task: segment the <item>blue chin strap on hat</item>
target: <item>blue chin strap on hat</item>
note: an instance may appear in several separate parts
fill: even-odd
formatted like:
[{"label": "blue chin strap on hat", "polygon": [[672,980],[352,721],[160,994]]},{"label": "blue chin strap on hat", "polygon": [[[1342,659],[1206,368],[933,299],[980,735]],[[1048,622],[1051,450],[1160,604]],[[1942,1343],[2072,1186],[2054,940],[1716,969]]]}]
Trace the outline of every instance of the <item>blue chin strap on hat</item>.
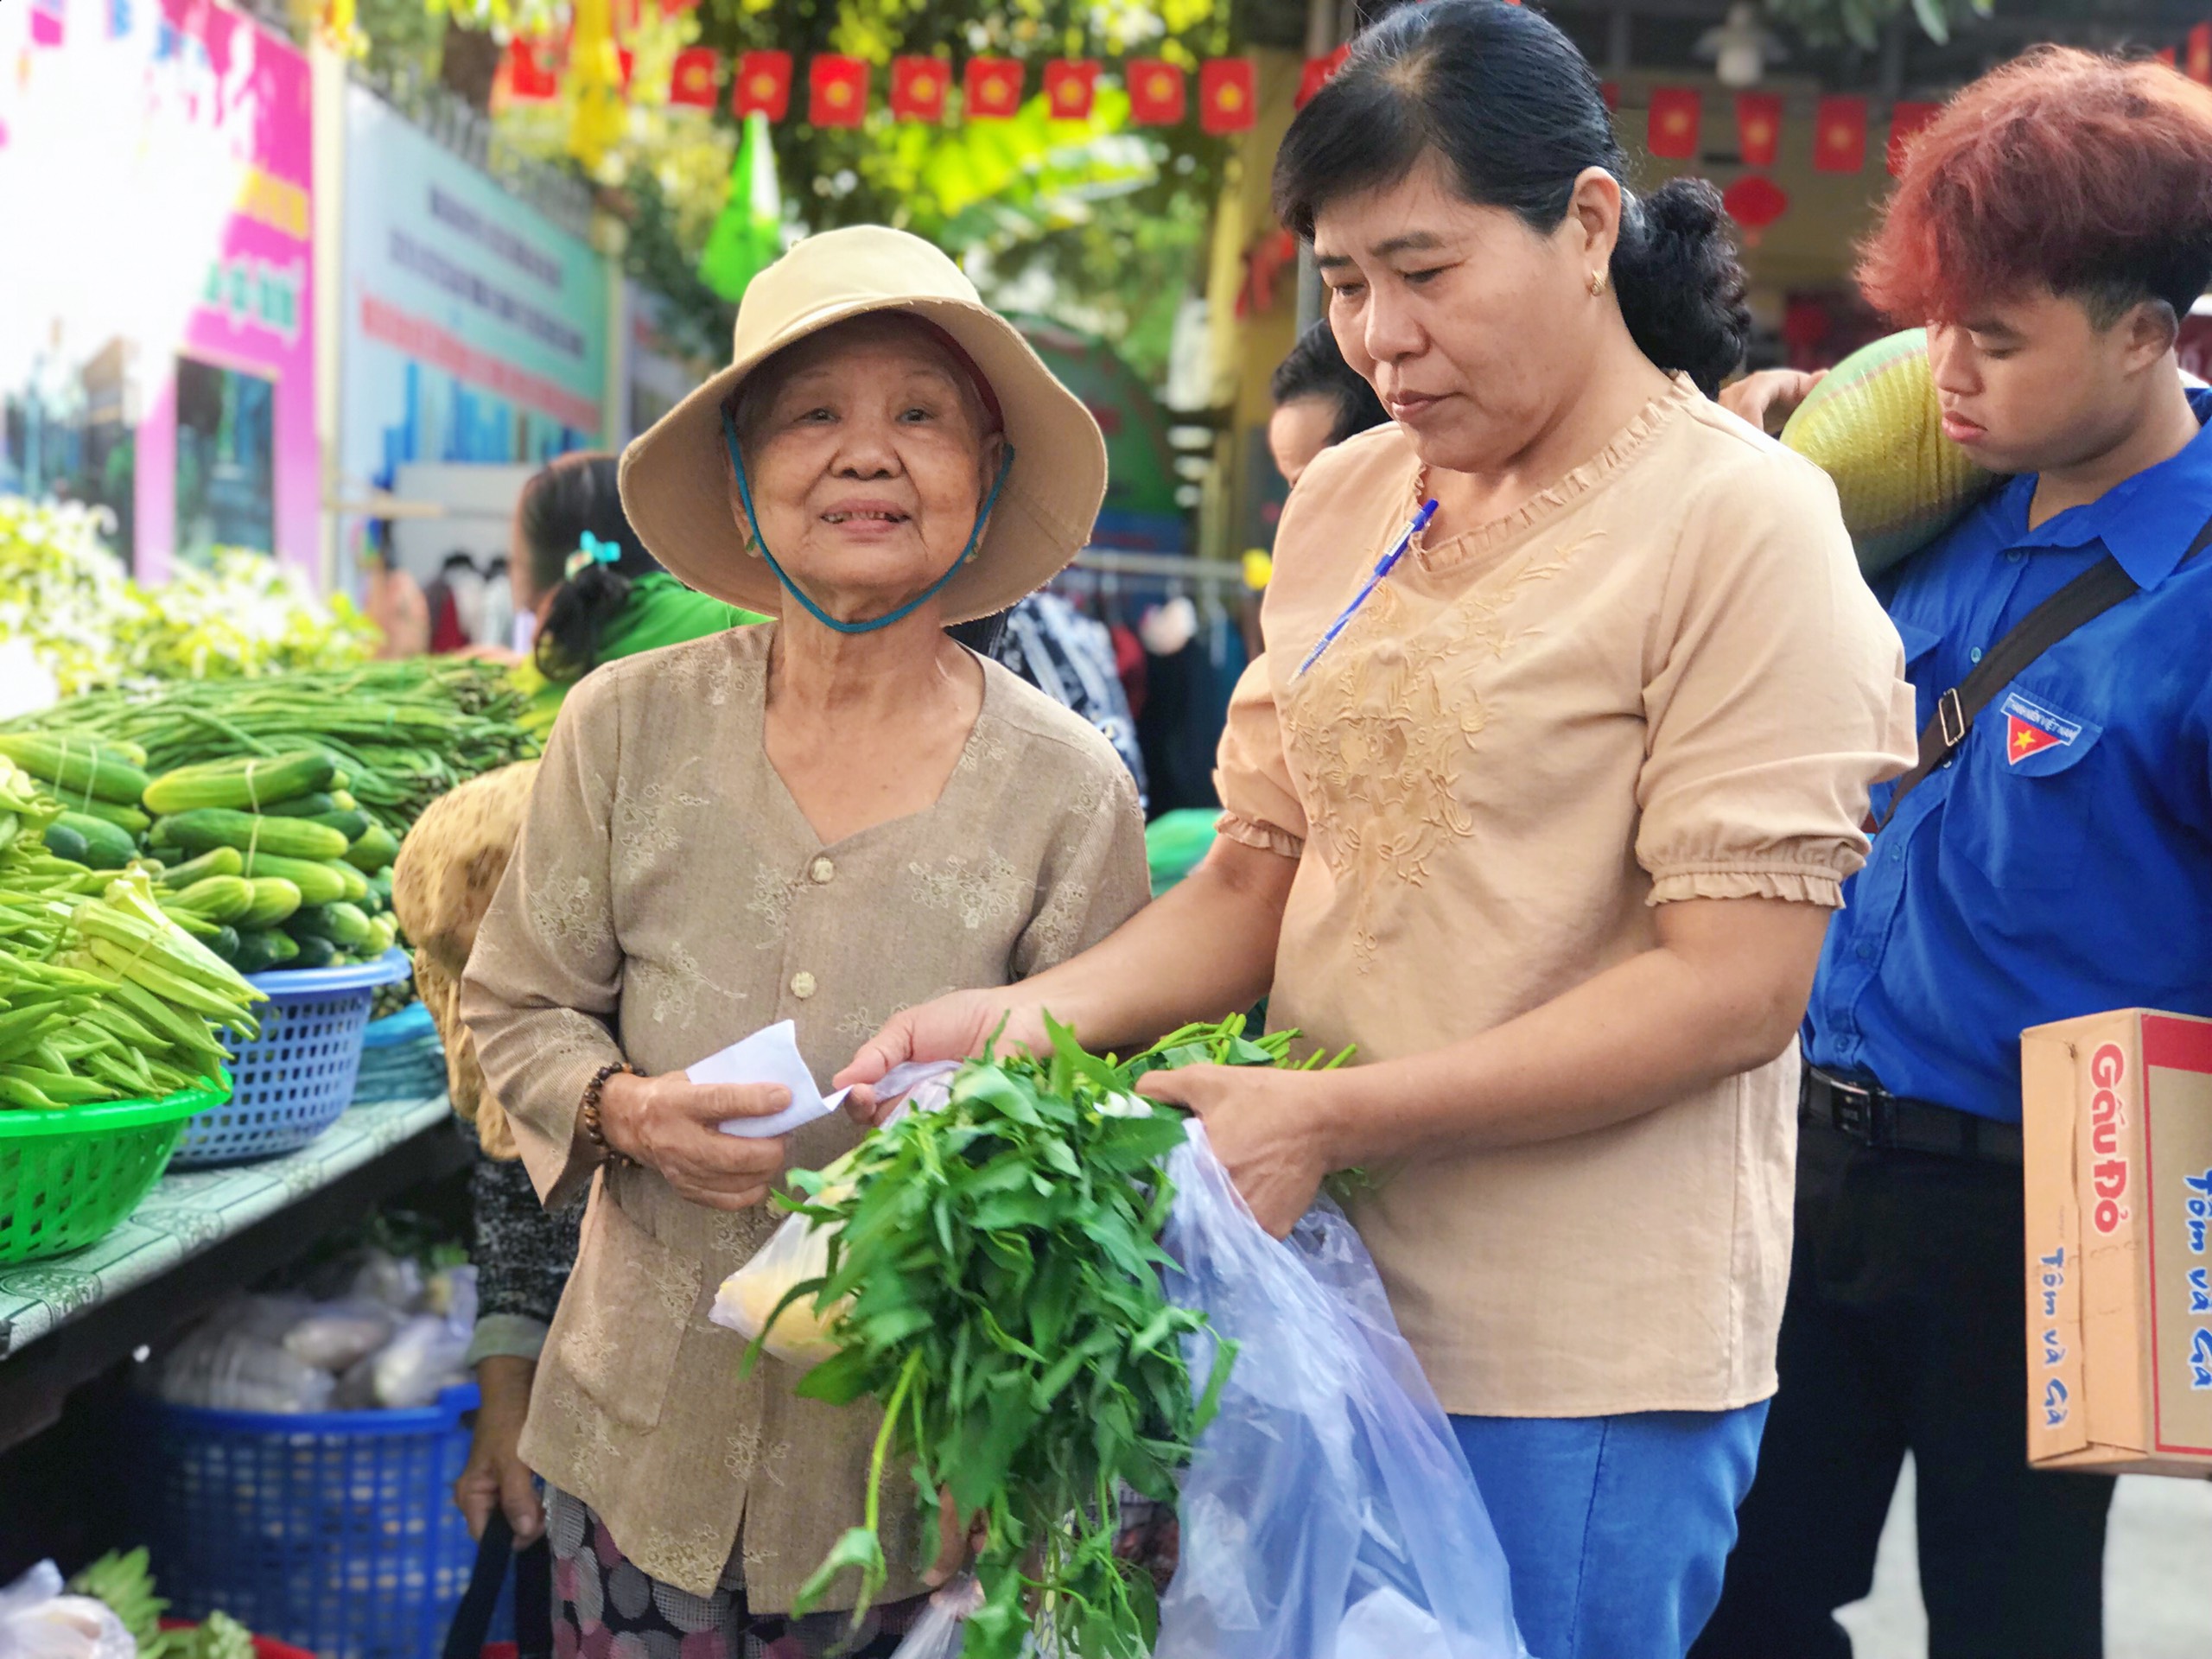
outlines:
[{"label": "blue chin strap on hat", "polygon": [[728,409],[721,414],[725,439],[741,499],[753,543],[783,588],[820,624],[842,634],[856,635],[880,630],[904,620],[941,592],[973,555],[1014,461],[1012,443],[1006,443],[1001,466],[962,553],[942,575],[911,601],[886,615],[866,621],[849,622],[833,618],[801,589],[774,556],[760,529],[734,422]]}]

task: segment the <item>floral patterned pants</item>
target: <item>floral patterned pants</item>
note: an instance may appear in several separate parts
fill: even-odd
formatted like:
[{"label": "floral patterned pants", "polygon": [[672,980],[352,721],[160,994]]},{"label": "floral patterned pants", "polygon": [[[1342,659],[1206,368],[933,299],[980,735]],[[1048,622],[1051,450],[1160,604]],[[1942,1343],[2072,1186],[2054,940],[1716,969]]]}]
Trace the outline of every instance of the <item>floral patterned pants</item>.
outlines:
[{"label": "floral patterned pants", "polygon": [[849,1612],[823,1612],[799,1618],[749,1614],[742,1588],[721,1588],[704,1598],[652,1579],[624,1556],[601,1520],[582,1500],[549,1486],[546,1492],[548,1531],[553,1554],[553,1636],[556,1659],[890,1659],[908,1629],[927,1606],[926,1596],[874,1607],[854,1633]]}]

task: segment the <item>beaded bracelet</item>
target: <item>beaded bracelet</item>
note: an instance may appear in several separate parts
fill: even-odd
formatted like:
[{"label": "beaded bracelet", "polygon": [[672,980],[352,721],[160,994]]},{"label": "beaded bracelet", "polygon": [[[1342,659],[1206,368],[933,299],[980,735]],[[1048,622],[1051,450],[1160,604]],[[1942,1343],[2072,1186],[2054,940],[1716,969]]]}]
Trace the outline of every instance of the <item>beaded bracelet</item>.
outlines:
[{"label": "beaded bracelet", "polygon": [[632,1166],[635,1160],[611,1147],[605,1136],[601,1115],[603,1090],[609,1078],[617,1074],[640,1075],[625,1061],[616,1061],[602,1066],[592,1076],[583,1093],[578,1117],[587,1141],[598,1151],[605,1163],[617,1167]]}]

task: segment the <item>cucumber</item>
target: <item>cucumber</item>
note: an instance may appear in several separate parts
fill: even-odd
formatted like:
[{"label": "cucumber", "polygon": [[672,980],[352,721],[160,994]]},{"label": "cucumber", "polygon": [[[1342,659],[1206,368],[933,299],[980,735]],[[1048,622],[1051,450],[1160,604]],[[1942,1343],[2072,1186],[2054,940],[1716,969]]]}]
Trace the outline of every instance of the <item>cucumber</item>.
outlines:
[{"label": "cucumber", "polygon": [[359,883],[360,893],[365,893],[365,881],[359,872],[344,864],[283,857],[261,850],[245,861],[241,873],[254,878],[277,876],[292,882],[299,890],[302,903],[326,904],[340,900],[359,901],[353,884]]},{"label": "cucumber", "polygon": [[337,965],[338,948],[327,939],[310,935],[303,938],[294,935],[294,942],[297,948],[296,958],[288,965],[301,969],[315,969]]},{"label": "cucumber", "polygon": [[263,876],[247,881],[250,898],[247,908],[236,918],[242,929],[267,929],[286,921],[301,908],[301,892],[296,884],[284,878]]},{"label": "cucumber", "polygon": [[396,943],[397,930],[396,920],[390,913],[370,918],[371,938],[362,949],[361,954],[365,960],[380,957]]},{"label": "cucumber", "polygon": [[345,861],[361,871],[372,873],[388,868],[397,858],[399,846],[397,839],[381,825],[374,823],[348,847],[344,855]]},{"label": "cucumber", "polygon": [[348,839],[336,830],[306,820],[274,817],[221,808],[199,808],[161,817],[151,830],[154,840],[197,855],[226,845],[246,853],[264,853],[300,860],[329,860],[341,857],[348,849]]},{"label": "cucumber", "polygon": [[317,751],[302,750],[275,756],[237,756],[177,769],[144,785],[142,794],[147,809],[160,815],[181,814],[200,809],[254,810],[329,788],[337,767],[329,755]]},{"label": "cucumber", "polygon": [[312,816],[307,821],[336,830],[346,838],[349,854],[352,843],[365,835],[374,825],[374,822],[365,812],[354,809],[348,810],[334,810],[329,812]]},{"label": "cucumber", "polygon": [[302,794],[283,802],[264,805],[258,810],[265,816],[275,817],[315,818],[327,813],[340,810],[336,797],[330,793],[318,791]]},{"label": "cucumber", "polygon": [[238,946],[231,964],[243,976],[267,972],[285,963],[298,954],[298,947],[286,934],[273,931],[248,931],[238,934]]},{"label": "cucumber", "polygon": [[166,868],[160,877],[161,885],[166,887],[180,888],[207,877],[221,875],[238,876],[244,872],[244,859],[236,849],[226,847]]},{"label": "cucumber", "polygon": [[369,890],[368,877],[357,868],[342,861],[335,861],[324,867],[334,872],[340,880],[343,888],[340,897],[346,902],[359,906],[367,898]]},{"label": "cucumber", "polygon": [[29,773],[49,784],[63,799],[83,800],[86,796],[130,806],[138,805],[149,780],[143,770],[130,762],[113,745],[66,733],[0,735],[0,753]]},{"label": "cucumber", "polygon": [[149,815],[137,808],[94,798],[82,804],[79,809],[85,814],[119,827],[135,836],[145,835],[153,822]]},{"label": "cucumber", "polygon": [[122,869],[138,854],[137,842],[130,831],[94,816],[65,810],[54,822],[79,836],[86,845],[87,855],[81,861],[92,868],[102,869]]},{"label": "cucumber", "polygon": [[292,916],[286,929],[298,941],[312,937],[325,939],[344,950],[356,950],[373,936],[371,923],[366,914],[353,904],[341,901],[327,906],[304,906]]},{"label": "cucumber", "polygon": [[213,936],[202,941],[210,951],[225,962],[234,965],[240,945],[240,934],[232,927],[226,925],[219,926]]},{"label": "cucumber", "polygon": [[59,858],[91,868],[91,852],[84,836],[74,830],[58,821],[48,825],[43,835],[43,842],[48,852]]},{"label": "cucumber", "polygon": [[342,787],[336,787],[332,792],[332,798],[335,810],[357,810],[360,804],[353,795]]},{"label": "cucumber", "polygon": [[216,875],[203,878],[175,892],[166,906],[190,910],[216,924],[237,922],[249,914],[255,900],[256,885],[241,877]]}]

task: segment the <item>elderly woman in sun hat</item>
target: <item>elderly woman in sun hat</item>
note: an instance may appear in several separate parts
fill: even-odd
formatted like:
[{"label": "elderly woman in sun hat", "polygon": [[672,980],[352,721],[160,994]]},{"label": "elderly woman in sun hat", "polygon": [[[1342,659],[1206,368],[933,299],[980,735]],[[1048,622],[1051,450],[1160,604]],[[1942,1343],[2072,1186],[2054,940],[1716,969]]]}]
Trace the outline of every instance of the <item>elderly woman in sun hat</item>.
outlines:
[{"label": "elderly woman in sun hat", "polygon": [[[652,553],[684,582],[776,620],[622,659],[571,691],[548,746],[518,850],[476,939],[462,1009],[542,1198],[555,1205],[590,1186],[581,1251],[546,1344],[521,1451],[548,1483],[557,1631],[591,1653],[618,1637],[721,1637],[730,1653],[816,1653],[843,1639],[849,1575],[808,1618],[789,1618],[794,1593],[861,1510],[873,1421],[796,1396],[794,1375],[772,1361],[740,1380],[741,1339],[706,1319],[716,1285],[752,1255],[779,1218],[762,1202],[785,1170],[827,1164],[861,1133],[841,1115],[774,1138],[733,1138],[716,1125],[787,1105],[782,1088],[692,1085],[683,1069],[751,1032],[786,1019],[820,1077],[894,1009],[944,987],[1003,985],[1062,960],[1106,934],[1144,900],[1147,876],[1134,785],[1105,740],[1084,721],[946,636],[946,626],[1001,610],[1063,569],[1084,541],[1103,492],[1105,449],[1092,418],[942,253],[904,232],[857,226],[805,239],[753,283],[740,309],[733,362],[630,448],[621,474],[628,518]],[[888,1651],[918,1605],[922,1537],[887,1539],[895,1579],[857,1651]]]}]

